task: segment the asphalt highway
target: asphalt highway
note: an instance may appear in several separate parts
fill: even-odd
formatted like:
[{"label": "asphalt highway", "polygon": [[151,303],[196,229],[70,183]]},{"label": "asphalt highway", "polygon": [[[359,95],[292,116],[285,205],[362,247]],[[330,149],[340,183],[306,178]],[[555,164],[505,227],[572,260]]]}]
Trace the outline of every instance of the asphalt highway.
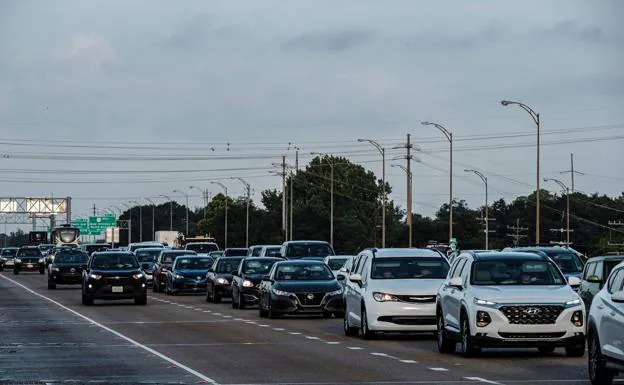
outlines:
[{"label": "asphalt highway", "polygon": [[16,276],[6,271],[0,274],[0,383],[186,384],[285,384],[308,385],[341,384],[570,384],[588,384],[585,358],[567,358],[561,348],[548,356],[540,356],[536,350],[505,351],[486,350],[477,358],[465,359],[457,355],[442,355],[437,352],[435,341],[431,335],[385,336],[369,341],[344,336],[341,319],[293,318],[272,320],[259,318],[257,309],[234,310],[228,300],[221,304],[206,303],[203,296],[189,295],[169,296],[150,292],[147,306],[136,306],[130,301],[98,301],[91,307],[81,306],[79,286],[58,286],[58,290],[47,290],[45,275],[24,273]]}]

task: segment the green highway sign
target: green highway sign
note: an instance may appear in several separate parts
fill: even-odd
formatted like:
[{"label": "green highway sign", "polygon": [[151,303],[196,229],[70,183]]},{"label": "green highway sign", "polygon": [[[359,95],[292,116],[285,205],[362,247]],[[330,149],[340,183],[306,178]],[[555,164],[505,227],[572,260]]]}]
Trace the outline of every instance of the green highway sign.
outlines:
[{"label": "green highway sign", "polygon": [[92,216],[88,218],[77,218],[72,221],[72,226],[77,227],[80,231],[80,235],[101,235],[108,228],[117,226],[117,220],[115,216],[107,215],[102,217],[96,216]]}]

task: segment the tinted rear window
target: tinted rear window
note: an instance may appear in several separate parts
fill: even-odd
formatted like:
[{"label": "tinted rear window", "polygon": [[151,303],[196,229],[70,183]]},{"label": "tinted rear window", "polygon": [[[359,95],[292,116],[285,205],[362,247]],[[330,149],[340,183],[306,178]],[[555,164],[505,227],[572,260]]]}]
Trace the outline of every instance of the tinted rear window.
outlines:
[{"label": "tinted rear window", "polygon": [[121,254],[117,255],[99,255],[92,257],[94,258],[91,267],[98,270],[114,270],[127,269],[138,268],[139,266],[135,256],[130,254]]},{"label": "tinted rear window", "polygon": [[71,253],[61,252],[56,254],[54,261],[54,263],[78,263],[76,264],[85,263],[88,261],[88,255],[85,253],[79,252],[81,253]]}]

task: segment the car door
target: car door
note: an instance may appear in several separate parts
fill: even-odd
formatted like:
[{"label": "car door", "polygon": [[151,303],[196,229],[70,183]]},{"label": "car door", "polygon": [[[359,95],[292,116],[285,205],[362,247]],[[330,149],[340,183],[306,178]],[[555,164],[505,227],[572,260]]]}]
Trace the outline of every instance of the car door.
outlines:
[{"label": "car door", "polygon": [[609,280],[603,309],[602,323],[599,327],[601,332],[600,335],[600,342],[603,346],[602,350],[604,354],[619,360],[624,361],[624,333],[621,331],[624,330],[624,303],[617,303],[613,301],[611,297],[616,293],[624,290],[624,268],[620,268],[612,272],[612,278]]},{"label": "car door", "polygon": [[[463,289],[447,285],[447,291],[445,307],[446,311],[445,320],[446,325],[454,329],[459,330],[460,326],[460,316],[461,300],[463,296]],[[469,268],[470,262],[465,258],[460,258],[456,269],[455,270],[452,278],[458,277],[462,277],[465,269]],[[465,288],[465,281],[464,286]]]},{"label": "car door", "polygon": [[583,274],[580,288],[579,289],[579,294],[585,304],[587,309],[589,309],[593,296],[591,288],[594,283],[587,281],[589,277],[594,275],[596,271],[597,266],[598,262],[591,262],[586,264]]},{"label": "car door", "polygon": [[359,299],[359,284],[350,280],[352,275],[356,274],[361,262],[365,259],[365,254],[361,254],[356,257],[353,265],[353,269],[349,273],[345,281],[345,291],[346,307],[347,307],[346,311],[349,321],[351,325],[359,325],[360,319],[360,305],[358,301]]}]

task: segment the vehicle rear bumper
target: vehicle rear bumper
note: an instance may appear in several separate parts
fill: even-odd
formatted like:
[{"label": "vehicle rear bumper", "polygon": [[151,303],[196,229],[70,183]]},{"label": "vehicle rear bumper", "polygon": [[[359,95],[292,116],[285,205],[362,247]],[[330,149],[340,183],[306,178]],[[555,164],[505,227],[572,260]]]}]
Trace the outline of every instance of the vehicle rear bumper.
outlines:
[{"label": "vehicle rear bumper", "polygon": [[55,274],[51,274],[53,275],[49,275],[49,280],[51,283],[58,284],[66,284],[70,285],[77,284],[81,284],[82,280],[82,276],[80,275],[69,275]]}]

